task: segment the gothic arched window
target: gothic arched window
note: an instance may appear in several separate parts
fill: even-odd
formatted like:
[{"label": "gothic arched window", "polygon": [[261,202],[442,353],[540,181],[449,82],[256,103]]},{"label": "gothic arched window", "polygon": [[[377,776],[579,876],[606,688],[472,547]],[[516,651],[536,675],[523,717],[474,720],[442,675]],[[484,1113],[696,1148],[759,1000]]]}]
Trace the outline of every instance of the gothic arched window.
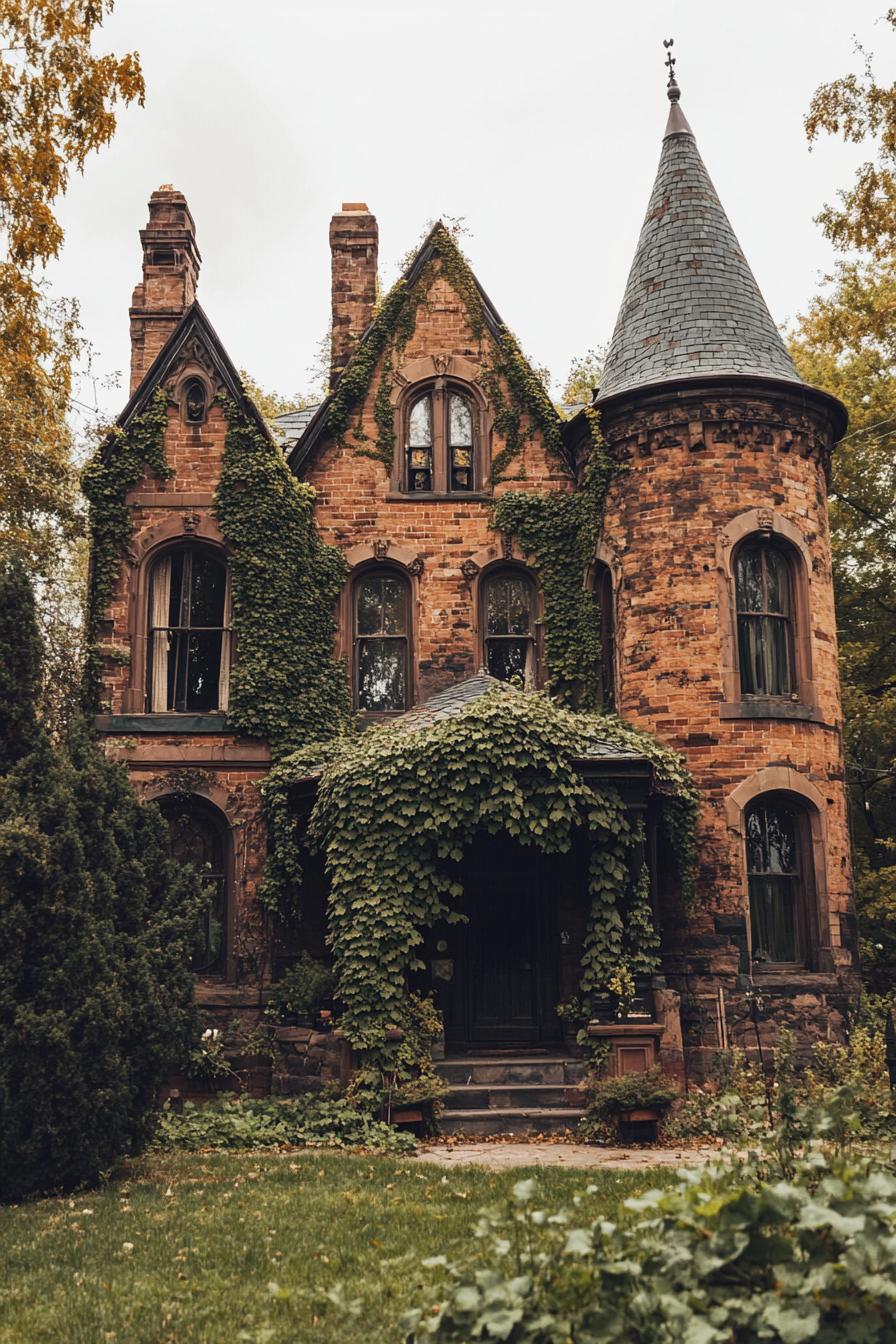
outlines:
[{"label": "gothic arched window", "polygon": [[784,795],[764,795],[746,809],[745,823],[752,957],[758,963],[799,963],[806,959],[807,890],[811,882],[811,849],[807,842],[808,819],[803,809],[795,805]]},{"label": "gothic arched window", "polygon": [[532,580],[521,571],[504,569],[487,574],[481,584],[481,621],[484,643],[485,665],[490,675],[505,681],[519,680],[525,684],[534,684],[536,677],[536,592]]},{"label": "gothic arched window", "polygon": [[356,579],[353,590],[355,668],[355,703],[358,710],[369,713],[393,713],[405,711],[410,703],[410,591],[407,579],[397,569],[385,568],[366,570]]},{"label": "gothic arched window", "polygon": [[406,449],[405,488],[408,493],[466,494],[476,489],[476,412],[472,398],[456,388],[437,386],[410,400],[406,421]]},{"label": "gothic arched window", "polygon": [[738,656],[741,696],[781,697],[793,695],[796,687],[794,652],[793,584],[790,561],[780,546],[762,539],[749,538],[737,550],[734,561],[737,622]]},{"label": "gothic arched window", "polygon": [[206,897],[196,930],[191,966],[196,974],[216,974],[225,972],[227,949],[227,831],[225,819],[211,806],[194,799],[185,800],[166,798],[160,804],[169,828],[171,857],[181,866],[194,868],[199,874]]},{"label": "gothic arched window", "polygon": [[182,398],[183,414],[184,420],[190,424],[199,424],[204,422],[206,416],[207,400],[207,391],[205,386],[199,378],[190,378],[184,386]]},{"label": "gothic arched window", "polygon": [[594,567],[592,584],[595,600],[598,606],[601,648],[601,705],[604,711],[609,712],[615,708],[616,700],[615,671],[615,604],[612,575],[609,566],[601,562],[597,562]]},{"label": "gothic arched window", "polygon": [[205,548],[180,546],[168,550],[153,563],[150,580],[147,688],[148,708],[153,712],[205,713],[227,709],[229,694],[230,638],[228,626],[228,577],[225,562]]}]

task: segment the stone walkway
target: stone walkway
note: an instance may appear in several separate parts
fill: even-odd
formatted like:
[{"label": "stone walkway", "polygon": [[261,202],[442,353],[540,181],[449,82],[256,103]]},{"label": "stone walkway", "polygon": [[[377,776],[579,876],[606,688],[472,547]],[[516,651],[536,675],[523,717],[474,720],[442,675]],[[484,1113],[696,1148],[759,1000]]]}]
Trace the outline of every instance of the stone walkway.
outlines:
[{"label": "stone walkway", "polygon": [[601,1167],[625,1170],[639,1170],[662,1166],[682,1167],[702,1165],[719,1156],[719,1148],[614,1148],[572,1143],[532,1143],[516,1142],[484,1143],[468,1142],[453,1144],[422,1144],[416,1155],[417,1159],[448,1167],[470,1164],[497,1169],[530,1166],[560,1166],[572,1169]]}]

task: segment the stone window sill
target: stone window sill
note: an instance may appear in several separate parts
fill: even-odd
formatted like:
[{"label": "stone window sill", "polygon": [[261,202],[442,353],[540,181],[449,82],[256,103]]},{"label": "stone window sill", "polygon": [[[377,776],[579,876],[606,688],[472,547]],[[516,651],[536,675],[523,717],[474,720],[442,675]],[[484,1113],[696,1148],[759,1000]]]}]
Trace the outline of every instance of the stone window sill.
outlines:
[{"label": "stone window sill", "polygon": [[467,492],[447,493],[425,492],[406,493],[400,492],[389,492],[386,496],[386,502],[409,503],[416,503],[421,501],[459,504],[470,502],[491,502],[493,498],[492,492],[476,491]]},{"label": "stone window sill", "polygon": [[719,708],[719,717],[723,720],[739,719],[743,720],[756,719],[799,720],[820,723],[824,721],[820,712],[816,707],[787,699],[765,699],[758,698],[722,703]]},{"label": "stone window sill", "polygon": [[106,714],[96,716],[95,723],[98,732],[122,735],[147,733],[156,734],[200,734],[204,733],[223,734],[233,734],[234,730],[228,726],[226,714],[221,712],[205,714],[146,713],[120,714]]}]

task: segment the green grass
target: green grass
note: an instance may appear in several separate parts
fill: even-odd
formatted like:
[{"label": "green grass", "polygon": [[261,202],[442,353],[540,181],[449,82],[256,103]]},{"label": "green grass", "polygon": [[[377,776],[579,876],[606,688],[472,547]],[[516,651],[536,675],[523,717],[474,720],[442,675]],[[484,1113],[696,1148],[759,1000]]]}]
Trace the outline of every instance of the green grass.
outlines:
[{"label": "green grass", "polygon": [[[131,1165],[117,1182],[90,1194],[0,1209],[0,1344],[252,1344],[372,1344],[399,1339],[395,1323],[403,1310],[420,1301],[429,1273],[419,1266],[422,1258],[441,1253],[460,1260],[475,1246],[472,1230],[479,1207],[502,1202],[524,1174],[537,1180],[539,1204],[557,1209],[590,1184],[599,1188],[587,1201],[591,1212],[614,1213],[621,1198],[673,1179],[670,1172],[572,1171],[554,1167],[489,1171],[470,1167],[446,1169],[412,1159],[305,1151],[281,1155],[268,1153],[156,1154]],[[361,1299],[361,1314],[352,1316],[326,1296],[340,1282],[348,1299]]]}]

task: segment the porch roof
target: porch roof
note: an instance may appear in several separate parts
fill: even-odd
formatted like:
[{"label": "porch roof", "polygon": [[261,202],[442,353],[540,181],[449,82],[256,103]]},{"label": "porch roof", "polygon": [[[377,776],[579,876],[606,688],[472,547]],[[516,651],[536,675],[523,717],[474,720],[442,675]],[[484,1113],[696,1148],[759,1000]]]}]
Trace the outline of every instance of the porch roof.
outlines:
[{"label": "porch roof", "polygon": [[[422,730],[458,717],[469,704],[484,695],[495,692],[519,696],[534,694],[520,689],[481,671],[437,693],[421,704],[412,708],[389,722],[390,729],[397,732],[410,732]],[[641,779],[640,788],[649,787],[653,774],[652,761],[643,753],[594,735],[581,759],[581,773],[595,777]],[[303,781],[296,780],[295,785],[315,786],[323,766],[309,769]]]}]

